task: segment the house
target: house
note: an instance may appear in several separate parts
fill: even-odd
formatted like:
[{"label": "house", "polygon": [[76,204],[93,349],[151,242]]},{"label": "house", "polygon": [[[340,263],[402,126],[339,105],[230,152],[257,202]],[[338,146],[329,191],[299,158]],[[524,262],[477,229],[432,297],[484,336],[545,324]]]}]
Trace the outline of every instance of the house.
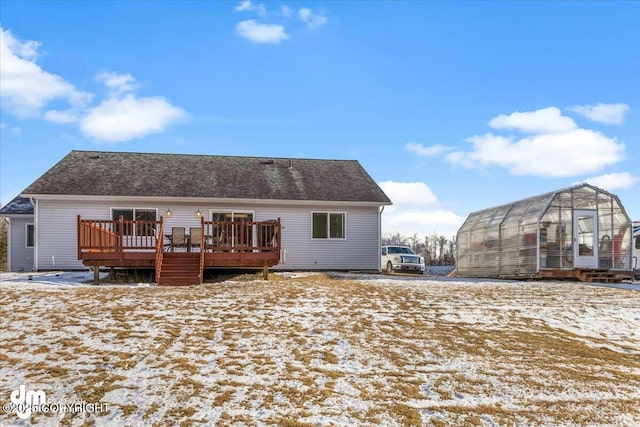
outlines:
[{"label": "house", "polygon": [[[155,267],[158,281],[178,284],[180,277],[189,282],[201,281],[203,269],[209,267],[240,267],[288,269],[380,270],[381,208],[392,203],[358,162],[351,160],[322,160],[199,155],[79,151],[74,150],[24,190],[20,196],[1,210],[9,219],[12,238],[10,242],[11,270],[83,269],[87,267]],[[33,206],[20,212],[11,206],[23,206],[27,199]],[[170,279],[170,270],[181,270],[183,274]]]},{"label": "house", "polygon": [[471,213],[457,233],[457,275],[465,277],[509,278],[575,278],[585,281],[617,282],[632,275],[632,223],[618,197],[608,192],[588,184],[581,184],[507,204]]},{"label": "house", "polygon": [[34,209],[29,199],[23,197],[17,196],[0,210],[0,217],[3,217],[7,223],[7,242],[8,250],[7,269],[10,271],[32,271],[34,266],[35,227],[34,226]]}]

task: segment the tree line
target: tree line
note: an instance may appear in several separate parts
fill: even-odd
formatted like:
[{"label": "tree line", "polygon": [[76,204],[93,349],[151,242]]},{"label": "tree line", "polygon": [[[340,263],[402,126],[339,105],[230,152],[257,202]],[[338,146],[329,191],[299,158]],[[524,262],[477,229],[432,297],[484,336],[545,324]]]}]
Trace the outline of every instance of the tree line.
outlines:
[{"label": "tree line", "polygon": [[426,265],[455,265],[456,257],[456,237],[447,238],[434,232],[432,234],[423,236],[425,238],[421,238],[416,234],[408,237],[397,233],[393,235],[387,235],[382,238],[382,245],[396,245],[407,246],[413,249],[415,253],[424,257]]}]

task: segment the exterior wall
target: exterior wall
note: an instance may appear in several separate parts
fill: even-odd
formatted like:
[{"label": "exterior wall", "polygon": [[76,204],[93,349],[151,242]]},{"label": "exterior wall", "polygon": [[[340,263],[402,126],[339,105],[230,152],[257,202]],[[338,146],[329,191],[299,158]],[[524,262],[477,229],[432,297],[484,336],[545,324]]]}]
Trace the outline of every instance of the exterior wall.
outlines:
[{"label": "exterior wall", "polygon": [[[283,250],[281,263],[276,267],[282,269],[356,270],[379,270],[380,259],[379,212],[377,207],[348,208],[335,206],[325,206],[321,208],[297,207],[277,210],[272,208],[267,211],[261,211],[257,220],[265,220],[280,217],[283,228],[282,233],[282,244]],[[312,212],[345,212],[346,216],[345,239],[312,239]]]},{"label": "exterior wall", "polygon": [[[38,224],[36,228],[37,256],[37,269],[86,269],[77,258],[77,214],[84,219],[111,219],[111,208],[134,208],[157,209],[157,218],[164,217],[164,229],[166,234],[174,226],[187,227],[200,227],[200,220],[195,214],[199,208],[205,220],[209,220],[211,211],[232,211],[253,212],[254,222],[280,218],[283,229],[281,239],[282,250],[280,263],[275,269],[362,270],[379,270],[380,257],[379,253],[380,237],[379,210],[377,206],[314,205],[310,204],[305,206],[281,205],[218,203],[176,203],[172,204],[147,202],[135,203],[128,201],[66,201],[38,200],[36,212]],[[346,217],[345,239],[311,239],[312,212],[344,212]],[[173,212],[170,217],[165,214],[168,208]]]},{"label": "exterior wall", "polygon": [[24,217],[15,217],[10,218],[8,233],[8,251],[9,255],[8,264],[8,270],[12,272],[25,271],[30,271],[34,270],[34,247],[26,248],[27,238],[26,224],[34,224],[33,216],[28,215]]}]

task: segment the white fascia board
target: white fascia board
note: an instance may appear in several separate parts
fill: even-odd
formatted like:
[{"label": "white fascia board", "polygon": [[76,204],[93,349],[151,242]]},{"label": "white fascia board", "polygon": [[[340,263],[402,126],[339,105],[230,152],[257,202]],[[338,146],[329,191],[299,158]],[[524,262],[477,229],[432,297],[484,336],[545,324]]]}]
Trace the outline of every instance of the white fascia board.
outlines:
[{"label": "white fascia board", "polygon": [[374,206],[391,205],[391,202],[373,202],[351,201],[319,201],[276,199],[254,199],[232,198],[179,197],[161,197],[151,196],[147,197],[135,196],[113,196],[91,195],[62,195],[40,194],[22,194],[23,197],[28,197],[39,200],[80,201],[107,201],[138,202],[142,201],[168,204],[173,202],[186,203],[198,203],[221,204],[225,203],[240,204],[279,205],[293,205],[320,206],[329,204],[333,206]]}]

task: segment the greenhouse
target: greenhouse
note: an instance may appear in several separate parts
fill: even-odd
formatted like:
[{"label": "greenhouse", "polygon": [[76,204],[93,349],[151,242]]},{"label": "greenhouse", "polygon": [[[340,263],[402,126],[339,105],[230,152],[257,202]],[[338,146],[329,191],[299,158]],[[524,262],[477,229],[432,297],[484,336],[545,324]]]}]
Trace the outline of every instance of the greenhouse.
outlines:
[{"label": "greenhouse", "polygon": [[467,277],[515,278],[575,278],[585,281],[599,281],[610,282],[619,281],[632,274],[632,223],[618,197],[587,183],[571,187],[470,214],[457,234],[457,275]]}]

